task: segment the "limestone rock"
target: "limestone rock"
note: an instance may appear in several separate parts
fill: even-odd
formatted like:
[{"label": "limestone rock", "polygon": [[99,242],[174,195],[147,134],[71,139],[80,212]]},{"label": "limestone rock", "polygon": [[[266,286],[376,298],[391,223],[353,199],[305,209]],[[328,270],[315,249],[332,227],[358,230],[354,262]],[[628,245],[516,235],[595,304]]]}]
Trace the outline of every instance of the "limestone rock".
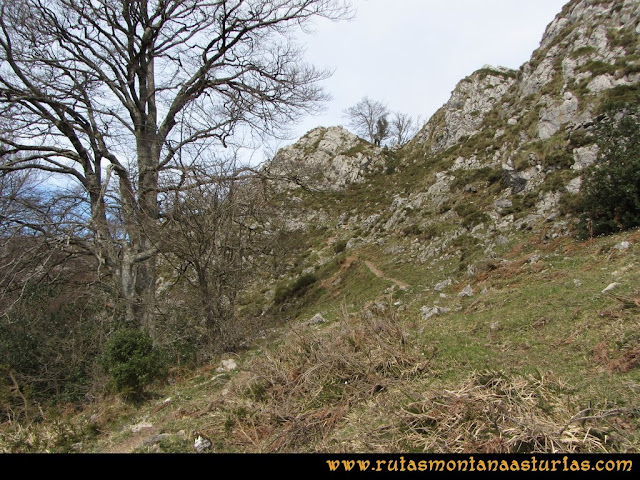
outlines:
[{"label": "limestone rock", "polygon": [[[379,150],[342,127],[338,126],[328,128],[320,127],[310,131],[294,144],[280,149],[267,168],[271,174],[291,179],[295,178],[300,183],[330,190],[340,190],[350,184],[362,181],[364,175],[384,162]],[[283,182],[287,188],[295,188],[297,183],[292,180]]]},{"label": "limestone rock", "polygon": [[458,297],[472,297],[474,294],[474,292],[471,286],[469,285],[467,285],[458,295]]},{"label": "limestone rock", "polygon": [[579,109],[579,102],[576,96],[570,92],[566,92],[561,102],[554,103],[547,108],[543,108],[540,113],[540,120],[538,124],[538,138],[542,140],[547,139],[554,135],[564,124],[574,121]]},{"label": "limestone rock", "polygon": [[212,444],[209,440],[201,436],[198,436],[195,441],[194,444],[194,448],[198,453],[202,453],[210,449]]},{"label": "limestone rock", "polygon": [[630,242],[626,241],[624,241],[617,244],[616,244],[614,248],[618,249],[616,250],[624,251],[629,249],[630,247]]},{"label": "limestone rock", "polygon": [[315,314],[308,323],[308,325],[317,325],[321,324],[326,323],[326,321],[324,317],[321,314],[317,313],[319,314]]},{"label": "limestone rock", "polygon": [[515,81],[515,72],[502,67],[485,66],[460,82],[453,91],[450,99],[432,118],[416,137],[417,142],[429,144],[432,152],[443,150],[454,145],[464,138],[478,133],[486,114],[496,106]]},{"label": "limestone rock", "polygon": [[609,284],[605,289],[603,289],[601,293],[605,294],[610,292],[620,286],[620,283],[616,282]]},{"label": "limestone rock", "polygon": [[597,161],[599,150],[598,146],[596,144],[587,146],[575,148],[573,151],[574,163],[571,168],[574,170],[582,170],[587,167],[591,165]]},{"label": "limestone rock", "polygon": [[130,428],[133,433],[138,433],[146,429],[148,429],[153,428],[153,424],[149,422],[145,421],[143,421],[131,426]]},{"label": "limestone rock", "polygon": [[233,359],[226,359],[221,361],[222,365],[216,370],[219,372],[227,372],[235,370],[238,368],[237,362]]},{"label": "limestone rock", "polygon": [[435,306],[433,307],[423,306],[421,309],[422,319],[427,320],[434,316],[449,312],[450,310],[446,308],[442,307]]},{"label": "limestone rock", "polygon": [[433,287],[433,291],[439,292],[443,290],[447,287],[451,285],[452,285],[453,282],[451,278],[449,278],[445,280],[440,282]]}]

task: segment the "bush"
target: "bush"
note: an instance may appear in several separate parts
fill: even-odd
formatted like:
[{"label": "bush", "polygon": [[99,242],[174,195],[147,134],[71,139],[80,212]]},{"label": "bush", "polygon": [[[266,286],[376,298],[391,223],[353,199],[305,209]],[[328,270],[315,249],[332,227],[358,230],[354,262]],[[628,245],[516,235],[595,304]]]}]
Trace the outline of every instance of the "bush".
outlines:
[{"label": "bush", "polygon": [[340,240],[335,243],[333,247],[334,253],[337,254],[341,253],[345,251],[347,246],[347,241],[345,240]]},{"label": "bush", "polygon": [[619,232],[640,226],[640,121],[632,115],[627,114],[617,121],[610,119],[602,123],[599,141],[601,160],[587,171],[584,177],[580,195],[575,204],[580,214],[579,236],[583,238]]},{"label": "bush", "polygon": [[159,351],[154,348],[151,339],[145,331],[127,328],[116,331],[106,343],[102,359],[102,363],[107,373],[112,377],[114,385],[117,391],[131,398],[139,398],[142,394],[145,387],[155,380],[162,377],[166,374],[166,365]]},{"label": "bush", "polygon": [[310,286],[317,282],[318,278],[314,273],[310,273],[301,276],[294,282],[286,286],[279,286],[276,290],[274,299],[274,303],[278,305],[284,303],[289,299],[302,296]]},{"label": "bush", "polygon": [[[99,314],[96,310],[105,308],[100,303],[102,292],[89,286],[85,289],[71,283],[64,272],[55,283],[32,283],[11,285],[20,296],[11,298],[11,292],[2,299],[0,322],[0,366],[5,365],[7,370],[0,369],[0,391],[7,380],[10,385],[18,384],[20,392],[28,392],[34,404],[74,403],[82,400],[91,389],[96,387],[94,373],[95,362],[102,349],[101,339],[107,330],[108,321],[95,321]],[[0,398],[0,411],[4,411],[3,398]],[[8,379],[9,372],[14,376],[14,380]],[[3,417],[0,412],[0,424]]]}]

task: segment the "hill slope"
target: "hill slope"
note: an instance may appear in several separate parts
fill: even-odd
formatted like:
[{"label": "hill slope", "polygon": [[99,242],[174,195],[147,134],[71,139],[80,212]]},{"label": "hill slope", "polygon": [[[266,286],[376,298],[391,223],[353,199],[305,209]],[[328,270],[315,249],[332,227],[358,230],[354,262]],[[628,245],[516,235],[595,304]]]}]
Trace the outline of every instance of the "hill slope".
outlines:
[{"label": "hill slope", "polygon": [[256,275],[239,300],[239,315],[263,330],[260,337],[230,361],[193,372],[173,372],[170,384],[156,388],[157,397],[138,407],[115,400],[97,403],[56,431],[49,422],[28,433],[48,448],[84,451],[195,451],[242,452],[324,451],[339,452],[570,452],[639,451],[640,425],[637,400],[640,389],[640,302],[637,230],[588,240],[575,240],[576,220],[567,207],[568,199],[580,191],[583,171],[600,157],[595,127],[610,109],[638,111],[640,70],[640,0],[572,0],[548,27],[539,48],[519,71],[487,66],[461,81],[445,104],[408,145],[397,149],[377,148],[340,127],[318,128],[278,154],[268,169],[274,175],[287,174],[272,201],[282,201],[287,218],[280,263]]}]

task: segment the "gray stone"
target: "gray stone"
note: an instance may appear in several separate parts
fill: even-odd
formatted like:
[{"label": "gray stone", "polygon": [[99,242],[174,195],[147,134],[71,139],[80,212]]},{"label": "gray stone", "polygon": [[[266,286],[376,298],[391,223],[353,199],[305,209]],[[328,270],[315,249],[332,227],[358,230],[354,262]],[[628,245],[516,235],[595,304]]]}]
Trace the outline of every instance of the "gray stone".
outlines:
[{"label": "gray stone", "polygon": [[227,372],[235,370],[239,367],[234,359],[226,359],[221,361],[222,365],[216,370],[219,372]]},{"label": "gray stone", "polygon": [[574,163],[571,168],[579,171],[595,163],[598,159],[599,149],[597,144],[593,144],[595,145],[591,145],[577,148],[573,150]]},{"label": "gray stone", "polygon": [[566,92],[561,103],[554,103],[548,107],[541,110],[540,115],[540,119],[538,125],[538,138],[542,140],[547,139],[554,135],[564,124],[574,121],[578,111],[579,103],[578,98],[570,92]]},{"label": "gray stone", "polygon": [[416,137],[417,141],[421,143],[429,143],[431,151],[438,151],[446,149],[454,145],[464,138],[478,133],[486,114],[492,110],[500,101],[515,81],[513,71],[502,67],[496,67],[485,65],[482,69],[472,74],[457,84],[449,100],[443,107],[444,117],[444,123],[429,121]]},{"label": "gray stone", "polygon": [[616,245],[613,247],[619,250],[622,251],[626,250],[630,248],[630,244],[628,241],[624,241]]},{"label": "gray stone", "polygon": [[149,422],[145,421],[143,421],[135,425],[132,425],[130,428],[133,433],[138,433],[142,431],[143,430],[153,428],[153,424]]},{"label": "gray stone", "polygon": [[603,294],[609,293],[621,285],[619,284],[621,283],[615,282],[609,285],[604,289],[602,291]]},{"label": "gray stone", "polygon": [[472,297],[474,294],[474,292],[471,286],[469,285],[467,285],[458,295],[458,297]]},{"label": "gray stone", "polygon": [[201,437],[203,436],[198,436],[195,441],[194,443],[194,447],[195,449],[198,453],[202,453],[210,449],[212,444],[211,443],[208,439]]},{"label": "gray stone", "polygon": [[434,316],[443,314],[449,312],[450,310],[446,308],[436,306],[432,307],[424,306],[421,309],[422,319],[427,320],[433,317]]},{"label": "gray stone", "polygon": [[436,284],[433,288],[434,291],[439,292],[443,290],[449,286],[452,285],[452,280],[453,279],[449,278]]},{"label": "gray stone", "polygon": [[[320,127],[312,130],[306,134],[294,144],[280,149],[268,166],[270,173],[287,177],[294,177],[308,186],[333,190],[341,190],[350,184],[362,181],[366,173],[370,171],[375,167],[384,164],[384,158],[380,152],[372,147],[368,150],[365,145],[360,149],[363,140],[342,127]],[[294,182],[283,181],[285,188],[295,188],[299,186]],[[358,151],[352,153],[348,151],[358,146]]]},{"label": "gray stone", "polygon": [[497,210],[502,211],[511,208],[513,205],[512,199],[504,198],[503,199],[499,199],[494,202],[494,205]]},{"label": "gray stone", "polygon": [[326,320],[321,314],[317,313],[319,314],[315,314],[308,323],[308,325],[317,325],[321,324],[326,323]]}]

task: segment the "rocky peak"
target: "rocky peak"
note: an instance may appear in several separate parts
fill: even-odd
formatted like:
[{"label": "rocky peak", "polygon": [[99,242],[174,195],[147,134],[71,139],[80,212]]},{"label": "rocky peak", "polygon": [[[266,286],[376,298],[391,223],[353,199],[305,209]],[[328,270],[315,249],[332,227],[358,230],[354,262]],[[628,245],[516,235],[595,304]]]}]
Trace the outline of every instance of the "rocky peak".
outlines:
[{"label": "rocky peak", "polygon": [[619,85],[628,85],[638,81],[638,37],[640,33],[640,0],[574,0],[567,4],[545,31],[539,49],[535,51],[530,61],[522,65],[522,77],[520,83],[520,93],[525,96],[538,93],[561,73],[564,89],[574,86],[585,85],[589,93],[597,93]]},{"label": "rocky peak", "polygon": [[381,162],[381,149],[377,148],[340,126],[332,127],[319,127],[310,131],[294,144],[280,149],[269,166],[269,170],[273,173],[291,178],[295,177],[298,181],[312,187],[333,190],[341,189],[349,184],[361,181],[366,173]]},{"label": "rocky peak", "polygon": [[640,0],[571,0],[549,25],[544,33],[540,46],[518,72],[502,68],[484,67],[463,80],[456,86],[449,100],[429,121],[415,139],[433,154],[458,144],[487,126],[484,121],[492,110],[504,124],[490,126],[498,133],[515,125],[534,111],[537,117],[533,128],[522,129],[522,141],[546,140],[564,128],[577,128],[592,122],[598,95],[616,87],[637,85],[640,79]]},{"label": "rocky peak", "polygon": [[451,147],[462,139],[477,134],[486,114],[496,106],[515,81],[516,72],[503,67],[494,67],[487,65],[458,83],[449,100],[430,120],[417,136],[416,140],[421,143],[428,143],[432,152],[439,151]]},{"label": "rocky peak", "polygon": [[[613,0],[609,1],[593,0],[573,0],[566,4],[564,8],[548,26],[545,31],[541,41],[540,48],[545,49],[562,37],[572,29],[571,27],[580,25],[581,29],[576,36],[584,38],[586,43],[605,51],[607,46],[606,35],[601,34],[603,28],[612,28],[617,29],[632,27],[639,34],[638,20],[640,15],[640,5],[637,0]],[[590,29],[590,35],[584,37],[584,33]],[[575,49],[581,48],[585,45],[577,44]]]}]

